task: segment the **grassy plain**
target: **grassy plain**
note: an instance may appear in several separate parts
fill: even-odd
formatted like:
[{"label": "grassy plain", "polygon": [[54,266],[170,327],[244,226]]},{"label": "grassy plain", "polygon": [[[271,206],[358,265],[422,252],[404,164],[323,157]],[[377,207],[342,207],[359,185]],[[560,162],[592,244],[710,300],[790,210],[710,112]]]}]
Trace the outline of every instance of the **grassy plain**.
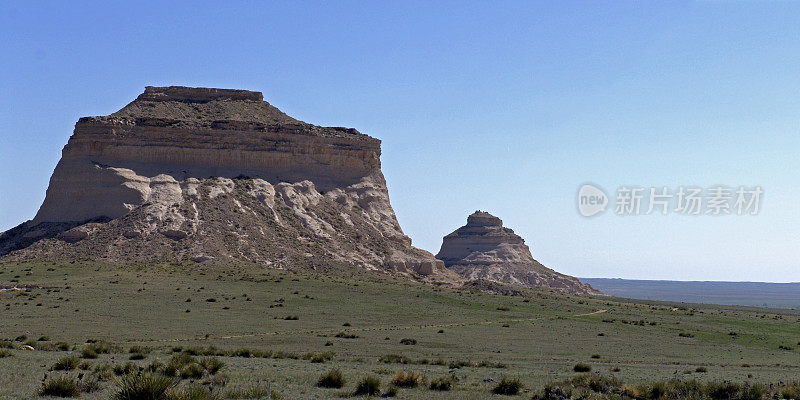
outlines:
[{"label": "grassy plain", "polygon": [[[283,399],[341,398],[351,395],[361,377],[375,375],[386,390],[392,377],[403,371],[420,373],[428,381],[445,377],[458,378],[450,391],[433,391],[424,386],[398,389],[399,399],[486,399],[501,378],[519,379],[523,388],[519,395],[502,398],[529,398],[547,383],[574,377],[573,365],[586,362],[596,372],[632,383],[676,378],[706,381],[776,382],[800,380],[800,311],[741,307],[655,303],[606,297],[579,297],[546,290],[524,290],[524,296],[505,296],[441,288],[375,272],[339,272],[334,274],[266,269],[251,265],[204,267],[191,263],[118,267],[94,262],[38,262],[0,264],[0,338],[13,342],[10,356],[0,358],[0,398],[36,398],[44,376],[80,373],[49,371],[57,360],[72,353],[79,357],[88,340],[103,340],[119,347],[119,351],[85,360],[93,365],[134,363],[143,367],[157,360],[166,364],[176,348],[217,348],[228,383],[217,390],[224,395],[256,386],[273,389]],[[341,390],[316,387],[319,376],[334,368],[341,370],[347,383]],[[114,378],[81,398],[108,398],[114,385]],[[21,350],[26,339],[33,347],[48,348],[48,343],[66,342],[71,350]],[[230,356],[237,348],[273,353],[271,358]],[[152,348],[142,360],[129,361],[131,346]],[[302,354],[334,351],[332,360],[313,362]],[[406,363],[383,363],[389,354]],[[413,339],[416,344],[402,344],[403,339]]]}]

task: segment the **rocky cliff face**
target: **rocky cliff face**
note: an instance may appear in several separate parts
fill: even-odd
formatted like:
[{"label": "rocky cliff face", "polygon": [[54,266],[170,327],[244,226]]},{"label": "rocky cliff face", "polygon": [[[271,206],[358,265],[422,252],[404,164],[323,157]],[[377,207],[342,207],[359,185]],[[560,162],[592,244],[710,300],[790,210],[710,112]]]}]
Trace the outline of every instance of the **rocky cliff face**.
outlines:
[{"label": "rocky cliff face", "polygon": [[485,280],[529,287],[547,287],[576,294],[601,294],[597,290],[573,277],[561,274],[542,265],[533,258],[528,247],[520,236],[516,235],[512,229],[503,227],[502,220],[486,212],[477,211],[468,217],[466,225],[444,237],[442,247],[436,257],[444,262],[447,268],[471,280]]},{"label": "rocky cliff face", "polygon": [[240,90],[176,87],[148,87],[136,100],[110,116],[80,118],[51,178],[45,200],[34,219],[0,235],[0,256],[20,258],[39,256],[84,256],[123,261],[190,258],[199,261],[221,258],[244,259],[277,266],[303,265],[354,264],[367,268],[389,269],[416,275],[453,277],[430,253],[412,247],[410,239],[403,234],[389,202],[388,193],[380,167],[380,141],[349,128],[321,127],[295,120],[263,100],[262,93]]}]

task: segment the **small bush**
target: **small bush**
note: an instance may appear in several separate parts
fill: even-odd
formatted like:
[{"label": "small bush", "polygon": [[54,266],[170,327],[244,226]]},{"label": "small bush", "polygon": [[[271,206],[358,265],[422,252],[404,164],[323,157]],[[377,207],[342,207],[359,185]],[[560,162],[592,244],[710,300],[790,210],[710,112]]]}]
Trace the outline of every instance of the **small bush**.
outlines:
[{"label": "small bush", "polygon": [[367,376],[362,379],[358,384],[355,390],[354,395],[364,395],[373,396],[379,394],[380,392],[381,383],[379,378],[374,376]]},{"label": "small bush", "polygon": [[212,375],[217,373],[225,364],[217,358],[213,357],[205,357],[207,358],[202,358],[199,362],[200,365]]},{"label": "small bush", "polygon": [[284,320],[299,320],[299,316],[295,315],[291,315],[284,317]]},{"label": "small bush", "polygon": [[177,383],[174,379],[159,374],[149,373],[139,373],[135,374],[130,374],[123,377],[118,381],[116,389],[112,396],[112,400],[167,400],[169,390],[175,387]]},{"label": "small bush", "polygon": [[360,337],[354,334],[350,334],[345,332],[339,332],[335,335],[336,338],[355,339]]},{"label": "small bush", "polygon": [[142,360],[146,358],[147,357],[146,354],[140,353],[134,353],[129,356],[130,361],[131,360]]},{"label": "small bush", "polygon": [[411,362],[410,361],[407,357],[395,354],[388,354],[379,357],[378,361],[384,363],[389,363],[408,364]]},{"label": "small bush", "polygon": [[65,356],[56,361],[56,362],[51,369],[54,370],[67,371],[76,369],[80,363],[80,361],[77,357],[73,356]]},{"label": "small bush", "polygon": [[71,397],[77,397],[80,393],[80,388],[76,379],[66,376],[57,376],[48,378],[44,381],[39,391],[40,396]]},{"label": "small bush", "polygon": [[142,346],[135,345],[130,347],[128,352],[131,354],[147,354],[151,352],[151,348],[143,346]]},{"label": "small bush", "polygon": [[54,348],[57,350],[64,351],[68,351],[70,350],[70,346],[68,343],[64,342],[58,342],[54,343]]},{"label": "small bush", "polygon": [[397,387],[393,386],[390,386],[384,394],[383,397],[390,398],[392,397],[396,397],[398,393],[398,391]]},{"label": "small bush", "polygon": [[217,394],[212,392],[210,389],[200,385],[195,384],[193,385],[189,385],[180,389],[174,389],[168,392],[168,400],[219,400],[222,398]]},{"label": "small bush", "polygon": [[41,342],[45,342],[50,341],[50,338],[47,336],[40,336],[37,341]]},{"label": "small bush", "polygon": [[122,365],[113,365],[113,371],[116,376],[121,376],[140,371],[136,364],[130,362],[127,363]]},{"label": "small bush", "polygon": [[704,373],[708,371],[706,367],[697,367],[695,370],[695,372],[700,373]]},{"label": "small bush", "polygon": [[83,348],[81,352],[81,357],[85,359],[94,359],[98,358],[98,354],[93,350],[89,348]]},{"label": "small bush", "polygon": [[417,340],[412,338],[404,338],[400,340],[400,343],[404,345],[415,345],[417,344]]},{"label": "small bush", "polygon": [[13,353],[9,350],[4,348],[0,348],[0,358],[11,357],[13,356]]},{"label": "small bush", "polygon": [[419,386],[423,382],[423,377],[419,374],[415,372],[400,372],[392,379],[391,383],[397,387],[410,388]]},{"label": "small bush", "polygon": [[107,381],[113,379],[115,375],[113,368],[110,364],[101,364],[95,366],[93,371],[95,375],[99,380],[103,381]]},{"label": "small bush", "polygon": [[205,370],[201,364],[197,363],[190,363],[181,368],[180,373],[181,378],[188,379],[197,379],[202,377]]},{"label": "small bush", "polygon": [[429,390],[442,391],[447,391],[451,390],[454,383],[453,379],[449,377],[441,377],[443,378],[438,378],[432,381],[429,386]]},{"label": "small bush", "polygon": [[341,388],[345,385],[346,381],[343,376],[340,370],[336,369],[332,369],[326,373],[321,376],[317,382],[317,387],[328,388]]},{"label": "small bush", "polygon": [[249,358],[253,356],[253,351],[249,349],[245,348],[242,348],[235,350],[231,355],[235,357],[240,357]]},{"label": "small bush", "polygon": [[492,390],[493,394],[508,395],[517,395],[522,387],[521,382],[517,379],[510,379],[503,377]]},{"label": "small bush", "polygon": [[593,368],[589,365],[584,363],[578,363],[574,365],[573,370],[575,372],[582,372],[580,373],[586,372],[590,372]]},{"label": "small bush", "polygon": [[121,350],[119,346],[113,345],[107,342],[99,340],[94,340],[86,346],[85,349],[88,349],[98,354],[105,354],[118,352]]}]

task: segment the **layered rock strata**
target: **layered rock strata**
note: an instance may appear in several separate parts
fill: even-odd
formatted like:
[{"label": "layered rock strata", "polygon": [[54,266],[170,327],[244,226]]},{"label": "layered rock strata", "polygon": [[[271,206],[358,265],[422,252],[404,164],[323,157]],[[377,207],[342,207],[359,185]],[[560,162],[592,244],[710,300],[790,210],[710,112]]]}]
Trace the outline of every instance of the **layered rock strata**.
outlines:
[{"label": "layered rock strata", "polygon": [[264,101],[260,92],[240,90],[176,87],[148,87],[136,100],[109,116],[80,118],[51,177],[45,200],[34,219],[0,235],[0,256],[22,258],[48,255],[93,257],[121,261],[191,258],[199,262],[219,258],[243,259],[284,267],[292,265],[355,264],[366,268],[385,269],[426,276],[453,276],[431,254],[411,246],[411,241],[402,231],[391,207],[380,163],[380,141],[350,128],[322,127],[298,121]]},{"label": "layered rock strata", "polygon": [[467,217],[467,224],[444,237],[442,246],[436,258],[442,260],[447,268],[470,280],[485,280],[529,287],[546,287],[576,294],[601,294],[597,290],[573,277],[562,274],[544,266],[534,259],[525,241],[510,228],[504,227],[501,219],[486,212],[477,211]]}]

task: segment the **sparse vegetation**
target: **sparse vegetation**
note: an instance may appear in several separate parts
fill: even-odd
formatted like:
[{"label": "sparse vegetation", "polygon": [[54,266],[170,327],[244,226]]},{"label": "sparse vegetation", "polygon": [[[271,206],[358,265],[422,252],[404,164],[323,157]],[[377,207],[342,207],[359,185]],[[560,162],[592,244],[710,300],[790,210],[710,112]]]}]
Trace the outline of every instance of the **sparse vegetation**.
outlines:
[{"label": "sparse vegetation", "polygon": [[74,378],[64,375],[61,375],[45,379],[39,391],[39,396],[68,397],[77,397],[81,391],[78,381]]},{"label": "sparse vegetation", "polygon": [[590,365],[583,363],[578,363],[573,366],[573,371],[576,372],[588,372],[592,370],[592,368]]},{"label": "sparse vegetation", "polygon": [[521,382],[517,379],[511,379],[504,377],[495,385],[496,386],[492,389],[492,393],[502,395],[517,395],[522,387]]},{"label": "sparse vegetation", "polygon": [[429,388],[430,390],[439,391],[447,391],[451,390],[454,385],[455,379],[454,377],[442,377],[435,379],[430,383]]},{"label": "sparse vegetation", "polygon": [[332,369],[320,377],[317,382],[317,387],[328,388],[342,388],[346,384],[346,380],[340,370],[336,369]]},{"label": "sparse vegetation", "polygon": [[157,373],[136,373],[123,376],[118,382],[115,390],[112,396],[112,400],[168,400],[169,390],[175,387],[178,383],[174,379]]},{"label": "sparse vegetation", "polygon": [[401,372],[395,375],[391,381],[392,384],[398,387],[405,388],[410,388],[419,386],[423,383],[424,377],[416,372]]},{"label": "sparse vegetation", "polygon": [[360,380],[355,390],[354,395],[361,395],[374,396],[380,393],[381,382],[379,377],[374,376],[368,376]]},{"label": "sparse vegetation", "polygon": [[71,355],[69,356],[65,356],[61,358],[53,365],[51,369],[55,371],[67,371],[77,369],[81,361],[76,357]]}]

